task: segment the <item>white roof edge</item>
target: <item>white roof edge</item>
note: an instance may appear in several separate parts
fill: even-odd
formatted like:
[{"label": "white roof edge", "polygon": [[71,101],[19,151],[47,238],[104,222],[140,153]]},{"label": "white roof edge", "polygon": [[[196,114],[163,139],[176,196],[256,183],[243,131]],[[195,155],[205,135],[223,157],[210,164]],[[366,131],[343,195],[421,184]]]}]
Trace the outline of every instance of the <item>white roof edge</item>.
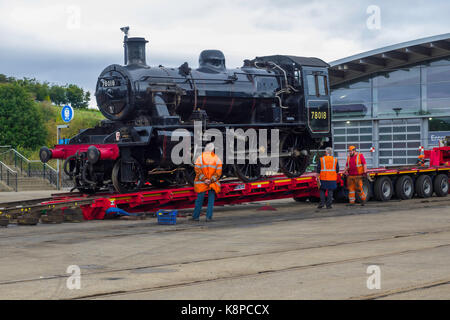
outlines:
[{"label": "white roof edge", "polygon": [[426,44],[432,42],[446,40],[450,40],[450,33],[444,33],[446,34],[437,35],[418,39],[388,46],[369,51],[354,55],[344,58],[330,62],[329,63],[331,67],[350,62],[356,60],[365,58],[376,55],[413,46]]}]

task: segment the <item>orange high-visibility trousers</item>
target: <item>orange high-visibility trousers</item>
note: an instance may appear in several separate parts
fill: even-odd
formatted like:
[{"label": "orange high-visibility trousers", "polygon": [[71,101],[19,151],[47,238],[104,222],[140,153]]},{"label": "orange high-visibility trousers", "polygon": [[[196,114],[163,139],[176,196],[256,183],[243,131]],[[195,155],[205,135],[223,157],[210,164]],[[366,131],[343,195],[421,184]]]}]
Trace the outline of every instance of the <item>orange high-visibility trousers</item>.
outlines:
[{"label": "orange high-visibility trousers", "polygon": [[366,198],[366,194],[364,193],[363,186],[363,177],[361,176],[348,176],[347,179],[347,187],[349,191],[349,203],[355,203],[356,198],[355,196],[357,190],[361,201],[365,202]]}]

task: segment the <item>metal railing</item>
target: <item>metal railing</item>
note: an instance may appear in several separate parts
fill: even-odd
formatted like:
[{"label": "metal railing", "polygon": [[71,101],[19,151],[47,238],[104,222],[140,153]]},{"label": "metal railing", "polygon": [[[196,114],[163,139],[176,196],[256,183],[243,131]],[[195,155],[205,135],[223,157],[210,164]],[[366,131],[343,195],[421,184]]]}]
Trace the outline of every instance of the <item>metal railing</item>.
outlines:
[{"label": "metal railing", "polygon": [[18,172],[15,171],[1,161],[0,162],[0,181],[1,181],[13,189],[17,192],[18,190]]},{"label": "metal railing", "polygon": [[[43,163],[39,160],[30,160],[14,149],[10,149],[0,153],[0,161],[16,169],[18,173],[23,176],[41,178],[48,181],[51,185],[58,186],[58,171],[46,163]],[[61,187],[72,187],[72,181],[68,181],[65,179],[61,179]]]}]

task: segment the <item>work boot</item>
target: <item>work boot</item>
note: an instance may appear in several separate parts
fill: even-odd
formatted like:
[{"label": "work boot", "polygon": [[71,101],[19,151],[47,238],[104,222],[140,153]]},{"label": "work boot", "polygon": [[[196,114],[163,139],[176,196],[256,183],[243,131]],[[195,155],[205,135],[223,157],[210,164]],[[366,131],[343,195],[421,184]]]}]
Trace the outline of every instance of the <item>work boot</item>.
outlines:
[{"label": "work boot", "polygon": [[193,221],[194,221],[198,222],[199,220],[199,218],[196,218],[192,217],[188,220]]},{"label": "work boot", "polygon": [[316,208],[319,209],[321,209],[325,206],[322,204],[318,204],[320,205]]},{"label": "work boot", "polygon": [[206,222],[211,222],[214,220],[211,218],[206,218]]},{"label": "work boot", "polygon": [[365,206],[365,202],[361,202],[361,206]]},{"label": "work boot", "polygon": [[332,209],[332,206],[328,206],[325,208],[329,209]]}]

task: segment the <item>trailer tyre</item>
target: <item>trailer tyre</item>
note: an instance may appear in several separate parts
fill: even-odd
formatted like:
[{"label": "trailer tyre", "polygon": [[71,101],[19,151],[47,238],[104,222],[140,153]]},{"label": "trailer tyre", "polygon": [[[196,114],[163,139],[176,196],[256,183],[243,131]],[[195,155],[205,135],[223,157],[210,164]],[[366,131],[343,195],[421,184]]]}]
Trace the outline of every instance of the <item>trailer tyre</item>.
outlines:
[{"label": "trailer tyre", "polygon": [[391,179],[388,177],[383,177],[376,179],[374,186],[374,191],[375,199],[379,201],[389,201],[391,198],[393,194],[393,185]]},{"label": "trailer tyre", "polygon": [[407,200],[412,198],[414,194],[414,184],[413,180],[410,176],[406,175],[399,177],[396,183],[395,188],[396,194],[398,198],[403,200]]},{"label": "trailer tyre", "polygon": [[432,196],[433,192],[433,186],[431,177],[427,175],[422,175],[417,178],[416,183],[416,188],[415,186],[417,196],[421,198],[427,198]]},{"label": "trailer tyre", "polygon": [[448,176],[445,174],[439,174],[439,175],[435,177],[433,186],[434,188],[435,194],[439,197],[445,197],[448,195],[449,187]]}]

